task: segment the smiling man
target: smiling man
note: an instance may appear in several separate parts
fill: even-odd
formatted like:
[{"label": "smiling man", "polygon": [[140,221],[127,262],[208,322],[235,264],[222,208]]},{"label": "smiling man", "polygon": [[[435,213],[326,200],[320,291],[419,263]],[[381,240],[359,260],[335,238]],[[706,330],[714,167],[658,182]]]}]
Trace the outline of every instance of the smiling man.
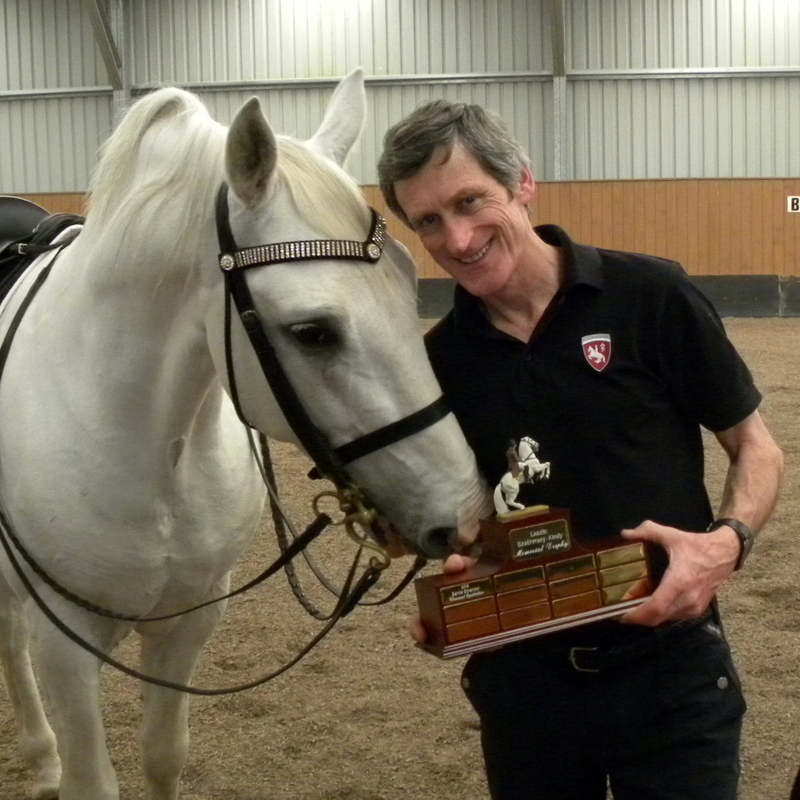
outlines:
[{"label": "smiling man", "polygon": [[[547,480],[524,484],[519,497],[526,503],[567,507],[579,536],[589,539],[620,535],[659,544],[663,558],[656,568],[661,581],[653,596],[621,619],[590,624],[471,656],[461,682],[481,721],[484,758],[491,795],[496,800],[605,800],[607,783],[618,800],[734,800],[739,776],[738,746],[745,704],[714,600],[717,589],[743,561],[776,502],[783,468],[782,456],[759,415],[760,395],[713,308],[674,261],[577,245],[556,225],[530,226],[528,212],[536,190],[527,157],[500,119],[477,106],[438,101],[422,106],[387,132],[378,172],[387,204],[416,233],[435,261],[457,281],[453,309],[427,336],[433,367],[491,486],[497,483],[507,468],[507,443],[533,436],[552,469]],[[713,431],[730,461],[721,507],[715,519],[704,483],[701,426]],[[465,559],[454,555],[444,566],[449,572],[465,567]]]}]

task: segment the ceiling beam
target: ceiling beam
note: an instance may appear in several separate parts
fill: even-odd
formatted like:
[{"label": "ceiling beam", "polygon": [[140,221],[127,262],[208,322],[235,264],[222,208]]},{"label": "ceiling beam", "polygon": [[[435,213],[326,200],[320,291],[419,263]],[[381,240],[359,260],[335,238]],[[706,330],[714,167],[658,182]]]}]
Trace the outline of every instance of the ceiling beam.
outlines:
[{"label": "ceiling beam", "polygon": [[84,0],[84,6],[89,14],[96,42],[98,46],[107,71],[110,84],[114,90],[123,90],[122,60],[114,40],[105,7],[100,0]]},{"label": "ceiling beam", "polygon": [[567,71],[567,53],[564,0],[550,0],[549,8],[551,25],[552,74],[553,102],[553,176],[555,180],[565,180],[569,177],[568,172]]}]

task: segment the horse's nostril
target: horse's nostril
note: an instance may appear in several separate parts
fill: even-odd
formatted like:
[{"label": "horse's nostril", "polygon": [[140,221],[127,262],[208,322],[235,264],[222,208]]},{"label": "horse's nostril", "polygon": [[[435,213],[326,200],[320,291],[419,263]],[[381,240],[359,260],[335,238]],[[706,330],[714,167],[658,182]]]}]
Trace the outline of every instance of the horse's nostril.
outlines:
[{"label": "horse's nostril", "polygon": [[440,527],[429,530],[423,537],[421,546],[425,554],[433,558],[443,558],[453,551],[453,544],[456,534],[456,529],[452,527]]}]

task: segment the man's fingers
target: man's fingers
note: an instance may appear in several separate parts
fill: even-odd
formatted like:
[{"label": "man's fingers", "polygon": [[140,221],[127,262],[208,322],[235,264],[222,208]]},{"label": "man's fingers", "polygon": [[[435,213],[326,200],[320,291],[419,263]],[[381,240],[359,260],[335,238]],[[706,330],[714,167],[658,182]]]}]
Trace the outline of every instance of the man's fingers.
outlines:
[{"label": "man's fingers", "polygon": [[476,563],[477,559],[460,554],[451,554],[446,560],[443,565],[443,572],[447,574],[454,574],[465,570],[472,566]]},{"label": "man's fingers", "polygon": [[413,617],[408,624],[408,631],[412,639],[417,643],[424,643],[427,638],[427,633],[419,617]]}]

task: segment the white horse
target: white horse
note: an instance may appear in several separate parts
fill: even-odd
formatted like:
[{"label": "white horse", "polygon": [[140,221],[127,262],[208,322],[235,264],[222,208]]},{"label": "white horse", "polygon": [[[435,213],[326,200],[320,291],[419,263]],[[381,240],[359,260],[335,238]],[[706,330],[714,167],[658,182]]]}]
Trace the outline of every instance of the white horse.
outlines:
[{"label": "white horse", "polygon": [[520,510],[526,507],[517,501],[521,484],[541,479],[548,479],[550,475],[550,462],[540,462],[537,456],[539,445],[536,441],[529,437],[522,437],[518,446],[514,447],[512,442],[507,455],[509,463],[509,469],[502,477],[495,489],[493,498],[495,509],[498,514],[505,514],[513,509]]},{"label": "white horse", "polygon": [[539,443],[529,437],[521,437],[518,449],[520,460],[520,467],[527,480],[531,482],[538,479],[547,479],[550,475],[550,462],[540,462],[537,456],[539,448]]},{"label": "white horse", "polygon": [[[320,128],[308,143],[275,136],[255,98],[240,108],[229,130],[213,121],[197,97],[178,89],[162,89],[142,98],[130,109],[108,142],[96,171],[85,228],[57,260],[21,322],[0,382],[0,501],[19,538],[45,571],[76,595],[126,615],[151,616],[173,613],[226,592],[231,570],[261,520],[265,493],[227,389],[223,282],[214,223],[214,194],[226,179],[231,226],[239,247],[292,240],[341,239],[365,241],[371,217],[358,188],[339,166],[360,134],[365,114],[363,75],[359,69],[339,85]],[[388,239],[379,262],[320,260],[278,264],[247,271],[248,284],[264,326],[311,419],[337,447],[427,406],[441,394],[426,357],[415,309],[413,264],[404,248]],[[20,749],[33,774],[34,799],[118,800],[118,786],[105,741],[98,690],[100,661],[67,639],[38,611],[4,556],[0,558],[0,654],[18,723]],[[423,551],[441,555],[457,532],[466,540],[475,535],[488,498],[473,457],[451,414],[426,429],[352,462],[349,473],[403,536]],[[54,612],[84,639],[109,652],[134,629],[141,635],[140,667],[144,672],[176,683],[189,683],[200,651],[224,613],[221,603],[167,622],[138,624],[98,616],[65,600],[29,571],[30,580]],[[188,745],[187,695],[145,683],[141,757],[149,800],[175,800]],[[274,439],[295,440],[265,381],[241,322],[234,316],[230,350],[241,409],[248,422]],[[0,340],[45,260],[43,255],[11,296],[0,322]],[[52,725],[48,726],[33,676],[28,650],[30,634]]]}]

